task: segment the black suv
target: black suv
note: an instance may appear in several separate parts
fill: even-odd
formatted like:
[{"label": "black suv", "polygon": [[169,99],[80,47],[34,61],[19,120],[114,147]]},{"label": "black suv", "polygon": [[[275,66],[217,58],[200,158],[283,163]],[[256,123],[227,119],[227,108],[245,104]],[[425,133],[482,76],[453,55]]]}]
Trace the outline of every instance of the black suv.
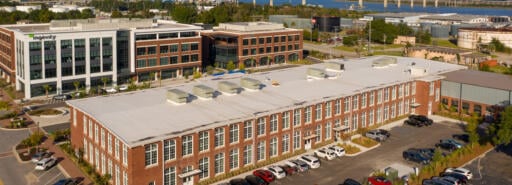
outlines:
[{"label": "black suv", "polygon": [[419,127],[425,126],[429,126],[433,124],[433,120],[426,117],[427,116],[421,115],[410,115],[408,119],[409,120],[404,121],[404,124],[406,124]]},{"label": "black suv", "polygon": [[429,157],[426,156],[419,152],[415,150],[407,150],[403,152],[403,158],[406,160],[408,160],[422,164],[428,164],[430,161]]},{"label": "black suv", "polygon": [[419,152],[419,153],[424,155],[424,156],[429,158],[430,159],[434,156],[435,150],[435,148],[411,148],[407,150],[410,151],[414,151]]}]

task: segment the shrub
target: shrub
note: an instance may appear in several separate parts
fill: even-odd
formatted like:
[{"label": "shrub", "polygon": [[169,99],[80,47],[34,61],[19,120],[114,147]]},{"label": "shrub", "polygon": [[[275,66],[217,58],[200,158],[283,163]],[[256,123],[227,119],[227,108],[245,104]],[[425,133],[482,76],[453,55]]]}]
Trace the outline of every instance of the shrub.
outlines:
[{"label": "shrub", "polygon": [[360,138],[353,139],[352,142],[359,145],[369,148],[374,146],[378,144],[379,143],[369,138],[365,137],[358,137]]},{"label": "shrub", "polygon": [[346,154],[353,154],[357,153],[361,151],[358,147],[352,145],[346,144],[338,144],[338,146],[343,147],[345,150]]}]

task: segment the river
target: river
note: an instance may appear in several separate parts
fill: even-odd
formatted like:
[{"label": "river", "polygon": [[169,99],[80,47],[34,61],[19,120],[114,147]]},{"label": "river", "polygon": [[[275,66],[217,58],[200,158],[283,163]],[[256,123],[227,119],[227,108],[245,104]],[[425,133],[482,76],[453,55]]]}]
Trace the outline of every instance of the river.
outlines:
[{"label": "river", "polygon": [[[401,6],[399,9],[395,3],[389,3],[393,1],[388,1],[388,8],[384,8],[383,3],[371,2],[363,2],[364,8],[360,10],[382,12],[415,12],[438,13],[453,13],[464,14],[485,15],[512,16],[512,9],[502,8],[490,8],[468,7],[454,7],[438,6],[440,7],[428,6],[423,8],[421,3],[415,3],[413,8],[410,7],[410,1],[401,1]],[[337,2],[333,0],[317,0],[313,1],[307,1],[307,4],[320,5],[326,8],[333,8],[348,9],[352,6],[357,7],[358,2],[348,2],[350,1]],[[280,5],[286,3],[296,5],[301,3],[301,0],[274,0],[274,5]],[[256,0],[256,4],[268,4],[270,0]],[[240,2],[252,3],[252,0],[241,0]],[[440,1],[439,5],[443,4]]]}]

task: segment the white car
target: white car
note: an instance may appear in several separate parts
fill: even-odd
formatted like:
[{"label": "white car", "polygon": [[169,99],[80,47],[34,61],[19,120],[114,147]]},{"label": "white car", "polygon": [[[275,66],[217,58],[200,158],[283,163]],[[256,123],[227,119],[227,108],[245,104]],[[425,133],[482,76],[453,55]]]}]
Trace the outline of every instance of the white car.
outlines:
[{"label": "white car", "polygon": [[341,157],[345,155],[345,149],[339,146],[334,145],[327,148],[331,150],[339,157]]},{"label": "white car", "polygon": [[461,174],[467,177],[468,180],[472,179],[473,175],[470,170],[464,168],[458,167],[460,168],[448,168],[444,171],[446,172],[455,173]]},{"label": "white car", "polygon": [[55,164],[56,161],[55,158],[51,157],[50,158],[46,158],[41,160],[36,163],[35,171],[36,170],[45,170],[51,167]]},{"label": "white car", "polygon": [[317,157],[322,158],[326,158],[324,159],[330,160],[334,159],[336,156],[336,155],[332,150],[324,149],[318,149],[320,150],[316,150],[314,153]]},{"label": "white car", "polygon": [[278,179],[281,179],[285,177],[286,175],[285,171],[280,167],[278,166],[268,166],[267,169],[269,171]]},{"label": "white car", "polygon": [[302,161],[309,165],[309,166],[311,169],[315,169],[320,167],[320,163],[319,159],[313,156],[309,155],[304,155],[298,158],[297,159]]},{"label": "white car", "polygon": [[124,91],[128,89],[128,86],[126,85],[121,85],[120,87],[119,85],[119,90],[122,91]]}]

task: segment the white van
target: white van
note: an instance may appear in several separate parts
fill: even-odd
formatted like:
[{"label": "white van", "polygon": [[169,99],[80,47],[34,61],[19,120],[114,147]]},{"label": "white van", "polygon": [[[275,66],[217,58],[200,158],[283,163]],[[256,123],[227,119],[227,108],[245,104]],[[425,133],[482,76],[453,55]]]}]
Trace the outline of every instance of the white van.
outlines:
[{"label": "white van", "polygon": [[320,167],[320,163],[319,159],[313,156],[309,155],[304,155],[298,158],[298,160],[300,160],[306,163],[310,166],[311,169],[315,169]]},{"label": "white van", "polygon": [[345,155],[345,149],[339,146],[334,145],[329,147],[328,148],[328,149],[333,150],[335,154],[339,157],[341,157]]},{"label": "white van", "polygon": [[41,160],[36,163],[35,171],[36,170],[45,170],[51,167],[55,164],[56,161],[55,158],[51,157],[50,158],[46,158]]}]

